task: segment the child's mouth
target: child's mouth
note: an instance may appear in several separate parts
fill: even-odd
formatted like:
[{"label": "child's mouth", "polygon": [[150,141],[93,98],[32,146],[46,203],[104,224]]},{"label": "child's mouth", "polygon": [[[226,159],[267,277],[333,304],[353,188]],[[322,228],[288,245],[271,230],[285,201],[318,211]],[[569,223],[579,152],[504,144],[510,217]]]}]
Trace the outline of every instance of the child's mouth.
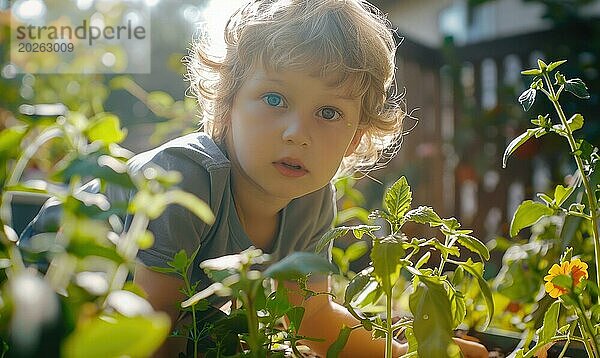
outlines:
[{"label": "child's mouth", "polygon": [[290,158],[286,158],[272,163],[276,169],[283,175],[289,177],[299,177],[303,176],[309,172],[306,170],[302,162],[298,160]]}]

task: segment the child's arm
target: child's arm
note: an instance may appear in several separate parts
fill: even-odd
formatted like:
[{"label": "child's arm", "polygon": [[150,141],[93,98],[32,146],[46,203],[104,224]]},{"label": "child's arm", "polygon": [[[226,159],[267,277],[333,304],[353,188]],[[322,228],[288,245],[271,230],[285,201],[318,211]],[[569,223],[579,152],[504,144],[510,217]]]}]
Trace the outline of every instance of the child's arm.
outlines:
[{"label": "child's arm", "polygon": [[[172,326],[177,319],[179,312],[179,303],[185,299],[184,295],[178,290],[185,285],[182,279],[153,271],[141,264],[137,264],[135,270],[134,279],[134,283],[140,286],[148,295],[147,299],[155,310],[165,312],[170,316]],[[162,346],[154,355],[155,358],[164,357],[177,357],[179,352],[185,352],[186,346],[186,339],[178,337],[176,338],[168,338]]]},{"label": "child's arm", "polygon": [[[355,326],[359,323],[344,307],[332,301],[328,295],[319,295],[309,299],[303,304],[305,312],[301,325],[300,334],[309,337],[326,339],[322,342],[306,342],[319,356],[325,356],[328,348],[337,338],[342,325]],[[370,332],[361,328],[353,330],[341,355],[355,357],[383,357],[385,350],[385,339],[373,340]],[[468,358],[488,358],[488,352],[482,345],[456,338],[455,341],[459,346],[464,356]],[[286,282],[291,302],[296,305],[301,305],[302,298],[298,293],[298,285],[294,282]],[[316,292],[328,292],[327,280],[320,280],[320,282],[311,284],[310,289]],[[399,356],[406,353],[407,346],[394,342],[394,356]]]},{"label": "child's arm", "polygon": [[[298,293],[298,285],[294,282],[286,282],[290,300],[295,305],[301,305],[305,306],[305,313],[300,328],[300,334],[308,337],[325,339],[325,341],[319,342],[307,341],[306,344],[320,356],[325,356],[329,347],[338,336],[342,325],[355,326],[361,323],[350,315],[344,307],[332,301],[328,295],[318,295],[307,300],[302,304],[302,298]],[[383,357],[385,350],[385,340],[372,340],[371,332],[361,329],[353,330],[341,356],[366,357]],[[310,289],[316,292],[329,292],[327,280],[323,279],[310,285]],[[400,356],[406,352],[406,346],[394,342],[394,356]]]}]

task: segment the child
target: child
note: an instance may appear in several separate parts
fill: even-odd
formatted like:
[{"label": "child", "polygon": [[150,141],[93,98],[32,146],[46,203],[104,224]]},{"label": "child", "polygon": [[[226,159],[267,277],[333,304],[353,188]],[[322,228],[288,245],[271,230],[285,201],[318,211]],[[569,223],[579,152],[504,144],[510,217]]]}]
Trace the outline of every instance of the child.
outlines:
[{"label": "child", "polygon": [[[313,251],[319,238],[330,229],[335,209],[331,180],[336,176],[374,163],[385,148],[393,152],[395,140],[400,134],[403,112],[393,92],[396,46],[387,21],[375,7],[362,0],[252,0],[232,16],[225,30],[226,55],[220,58],[213,55],[207,38],[202,35],[192,49],[188,64],[188,78],[202,108],[204,132],[184,136],[153,150],[136,156],[129,162],[132,172],[153,165],[182,172],[181,188],[193,193],[208,203],[217,218],[213,225],[205,224],[181,206],[170,206],[161,217],[151,222],[149,228],[155,235],[155,244],[151,249],[140,251],[134,281],[148,293],[148,299],[155,309],[166,311],[174,321],[178,314],[178,303],[185,299],[179,290],[184,284],[180,279],[153,271],[147,267],[165,266],[179,250],[184,249],[190,255],[198,250],[191,280],[201,280],[201,288],[210,283],[198,267],[200,261],[241,251],[252,245],[270,253],[276,261],[295,251]],[[352,326],[358,323],[345,309],[322,295],[306,301],[301,334],[325,339],[309,345],[321,356],[325,356],[328,346],[336,339],[342,324]],[[347,356],[382,356],[384,349],[384,340],[371,340],[371,332],[354,330],[344,351]],[[170,338],[156,356],[174,357],[183,349],[184,339]],[[467,356],[488,357],[484,348],[459,340],[462,350]],[[312,283],[315,291],[328,290],[326,281]],[[399,356],[406,348],[396,344],[395,351]]]}]

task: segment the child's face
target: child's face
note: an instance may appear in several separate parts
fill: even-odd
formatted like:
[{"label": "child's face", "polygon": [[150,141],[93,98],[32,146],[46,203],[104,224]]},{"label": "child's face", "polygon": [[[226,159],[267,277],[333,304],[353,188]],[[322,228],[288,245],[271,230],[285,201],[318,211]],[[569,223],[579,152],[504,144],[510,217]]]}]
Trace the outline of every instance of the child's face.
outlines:
[{"label": "child's face", "polygon": [[279,72],[268,72],[256,69],[247,79],[237,93],[230,112],[230,121],[227,136],[227,145],[233,164],[233,174],[238,183],[251,186],[267,194],[280,198],[292,199],[320,189],[332,179],[345,155],[351,155],[360,140],[362,134],[357,128],[360,117],[361,99],[344,97],[344,88],[332,88],[322,79],[311,76],[306,72],[285,71]]}]

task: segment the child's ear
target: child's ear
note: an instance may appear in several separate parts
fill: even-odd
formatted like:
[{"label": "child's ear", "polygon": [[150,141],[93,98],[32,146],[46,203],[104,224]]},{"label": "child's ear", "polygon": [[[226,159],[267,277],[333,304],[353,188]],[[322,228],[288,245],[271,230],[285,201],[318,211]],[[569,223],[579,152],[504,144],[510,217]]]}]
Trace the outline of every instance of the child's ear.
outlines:
[{"label": "child's ear", "polygon": [[357,129],[351,141],[349,146],[346,151],[343,157],[347,157],[353,154],[356,149],[360,143],[364,133],[364,129]]}]

